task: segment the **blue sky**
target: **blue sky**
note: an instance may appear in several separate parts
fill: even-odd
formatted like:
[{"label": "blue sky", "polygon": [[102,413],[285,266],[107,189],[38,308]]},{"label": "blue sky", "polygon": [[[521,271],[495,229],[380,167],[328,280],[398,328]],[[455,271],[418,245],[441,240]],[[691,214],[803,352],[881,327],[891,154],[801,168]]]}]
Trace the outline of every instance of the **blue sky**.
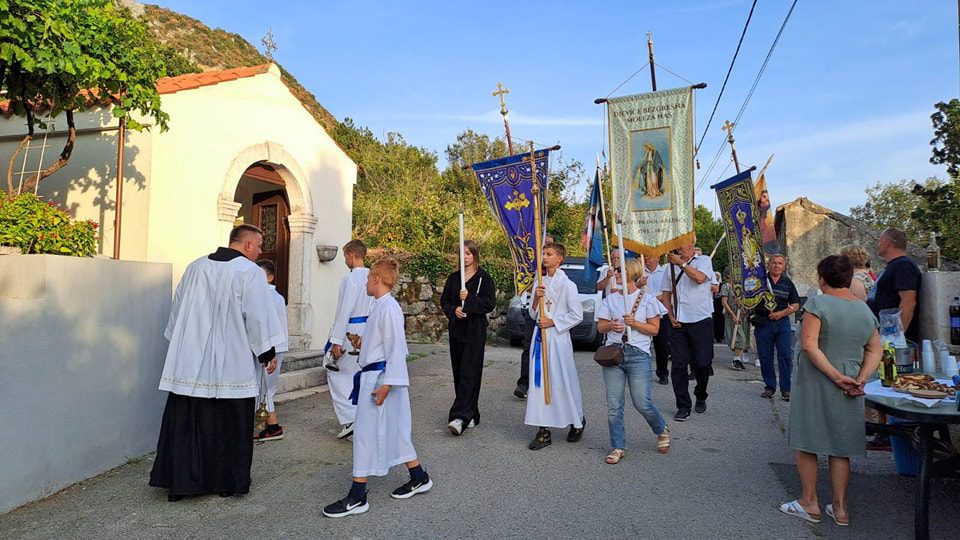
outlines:
[{"label": "blue sky", "polygon": [[[337,118],[349,117],[379,135],[399,131],[409,142],[440,153],[466,127],[495,136],[503,133],[497,100],[490,95],[499,80],[512,90],[508,98],[513,135],[545,144],[561,143],[563,159],[579,159],[592,171],[594,157],[604,144],[603,107],[592,104],[594,98],[605,96],[647,61],[646,32],[653,31],[657,63],[694,82],[707,82],[709,88],[697,92],[697,139],[704,128],[751,4],[750,0],[554,2],[412,2],[278,0],[268,3],[245,0],[161,0],[159,4],[241,35],[255,45],[271,26],[279,48],[275,55]],[[741,163],[761,166],[771,152],[777,154],[767,173],[774,205],[802,196],[842,212],[865,200],[864,188],[873,182],[946,175],[944,167],[929,165],[932,104],[955,97],[960,90],[956,3],[943,1],[852,1],[800,0],[770,63],[735,133]],[[700,154],[702,176],[723,140],[722,121],[735,117],[790,5],[790,0],[760,0],[728,86]],[[649,75],[644,70],[615,95],[650,91]],[[659,89],[687,84],[660,68],[656,76]],[[696,199],[713,210],[716,197],[704,186]],[[713,183],[730,160],[726,154],[704,183]]]}]

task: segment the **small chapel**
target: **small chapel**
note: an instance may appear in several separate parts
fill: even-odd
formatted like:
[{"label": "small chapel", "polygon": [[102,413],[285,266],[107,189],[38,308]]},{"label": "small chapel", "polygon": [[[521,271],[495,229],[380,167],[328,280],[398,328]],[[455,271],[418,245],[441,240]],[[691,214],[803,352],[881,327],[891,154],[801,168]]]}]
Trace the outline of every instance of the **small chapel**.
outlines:
[{"label": "small chapel", "polygon": [[[127,131],[123,152],[123,181],[119,251],[121,260],[171,263],[174,289],[189,262],[226,244],[230,229],[241,222],[259,226],[265,232],[262,258],[272,259],[278,268],[277,289],[287,301],[291,351],[323,347],[336,304],[338,280],[347,272],[338,249],[351,238],[353,189],[358,167],[283,83],[278,65],[270,64],[163,78],[157,84],[164,111],[170,115],[169,130]],[[95,105],[76,115],[77,136],[73,155],[67,166],[38,185],[38,195],[67,209],[74,219],[91,220],[99,225],[99,255],[107,258],[114,253],[118,140],[118,120],[112,117],[109,105]],[[39,162],[55,158],[66,136],[65,121],[60,117],[37,132],[34,140],[15,165],[15,170],[36,170]],[[0,155],[11,155],[26,131],[24,119],[0,110]]]}]

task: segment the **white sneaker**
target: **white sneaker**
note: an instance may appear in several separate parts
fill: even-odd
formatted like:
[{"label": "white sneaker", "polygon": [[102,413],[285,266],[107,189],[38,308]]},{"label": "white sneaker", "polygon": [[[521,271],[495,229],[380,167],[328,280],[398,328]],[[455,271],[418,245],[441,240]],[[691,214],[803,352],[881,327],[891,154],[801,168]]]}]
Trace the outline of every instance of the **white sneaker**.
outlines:
[{"label": "white sneaker", "polygon": [[350,423],[343,426],[341,432],[337,435],[337,439],[343,439],[352,435],[354,431],[354,423]]},{"label": "white sneaker", "polygon": [[472,418],[467,425],[466,427],[469,428],[474,428],[476,425],[475,421]]},{"label": "white sneaker", "polygon": [[755,361],[755,367],[760,368],[761,366],[761,364],[759,359],[758,357]]},{"label": "white sneaker", "polygon": [[448,423],[448,427],[453,435],[458,436],[462,434],[463,430],[463,423],[462,419],[457,418]]}]

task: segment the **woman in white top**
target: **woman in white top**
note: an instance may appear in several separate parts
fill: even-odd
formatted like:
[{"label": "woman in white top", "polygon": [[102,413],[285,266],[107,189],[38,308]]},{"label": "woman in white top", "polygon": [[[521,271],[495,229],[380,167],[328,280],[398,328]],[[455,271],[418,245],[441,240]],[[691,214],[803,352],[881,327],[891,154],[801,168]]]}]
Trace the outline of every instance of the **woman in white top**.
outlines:
[{"label": "woman in white top", "polygon": [[627,302],[630,312],[624,316],[624,299],[621,293],[613,293],[603,300],[597,314],[599,331],[606,333],[606,345],[620,343],[627,326],[631,328],[629,341],[624,344],[624,362],[619,366],[602,368],[608,407],[608,423],[612,450],[604,461],[609,464],[617,464],[625,456],[626,438],[623,417],[625,398],[625,386],[629,384],[631,397],[635,408],[645,419],[657,438],[657,445],[659,453],[665,453],[669,450],[670,440],[665,421],[651,399],[652,371],[650,351],[652,336],[658,334],[661,316],[667,312],[654,295],[638,288],[637,283],[643,274],[642,263],[636,259],[626,261],[627,284]]}]

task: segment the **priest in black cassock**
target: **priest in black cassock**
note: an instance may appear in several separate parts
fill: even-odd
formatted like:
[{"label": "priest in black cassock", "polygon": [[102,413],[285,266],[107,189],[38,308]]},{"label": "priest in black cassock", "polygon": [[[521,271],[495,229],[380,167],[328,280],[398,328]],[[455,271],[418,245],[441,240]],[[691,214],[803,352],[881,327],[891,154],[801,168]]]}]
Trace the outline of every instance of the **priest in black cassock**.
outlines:
[{"label": "priest in black cassock", "polygon": [[231,230],[229,245],[188,265],[175,293],[170,316],[164,335],[170,341],[159,389],[169,393],[162,419],[155,462],[150,477],[150,486],[168,489],[168,500],[177,501],[186,496],[215,493],[225,497],[249,492],[253,445],[254,402],[259,389],[259,373],[262,364],[268,374],[276,369],[275,348],[287,339],[271,302],[271,292],[261,270],[255,263],[261,252],[263,233],[256,227],[245,224]]}]

